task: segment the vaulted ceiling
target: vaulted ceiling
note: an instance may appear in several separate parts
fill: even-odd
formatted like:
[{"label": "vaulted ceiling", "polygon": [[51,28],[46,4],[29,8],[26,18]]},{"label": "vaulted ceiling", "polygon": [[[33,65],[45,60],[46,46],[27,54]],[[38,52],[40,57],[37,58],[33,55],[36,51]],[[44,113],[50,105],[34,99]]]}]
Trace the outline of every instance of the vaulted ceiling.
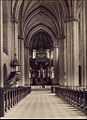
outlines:
[{"label": "vaulted ceiling", "polygon": [[[12,3],[12,16],[13,20],[17,20],[19,24],[19,34],[24,36],[25,42],[25,46],[31,48],[37,48],[41,46],[44,47],[45,48],[50,48],[52,46],[52,42],[58,40],[58,36],[60,36],[64,34],[64,30],[63,29],[64,25],[63,25],[66,18],[69,18],[70,14],[68,0],[14,0]],[[42,41],[43,45],[43,46],[41,44]],[[48,46],[46,45],[43,44],[48,44]]]},{"label": "vaulted ceiling", "polygon": [[30,49],[37,49],[37,50],[41,48],[44,49],[51,49],[53,45],[52,40],[48,33],[40,31],[40,32],[37,33],[33,35],[30,41]]}]

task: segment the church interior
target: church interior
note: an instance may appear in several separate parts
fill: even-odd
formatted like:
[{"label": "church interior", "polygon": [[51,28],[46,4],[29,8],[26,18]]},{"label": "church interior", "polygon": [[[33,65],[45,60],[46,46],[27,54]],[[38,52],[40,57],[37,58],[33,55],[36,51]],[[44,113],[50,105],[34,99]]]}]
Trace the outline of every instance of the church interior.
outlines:
[{"label": "church interior", "polygon": [[[0,117],[11,118],[58,118],[82,118],[86,118],[87,114],[87,24],[87,0],[0,0]],[[70,106],[71,110],[65,106]]]}]

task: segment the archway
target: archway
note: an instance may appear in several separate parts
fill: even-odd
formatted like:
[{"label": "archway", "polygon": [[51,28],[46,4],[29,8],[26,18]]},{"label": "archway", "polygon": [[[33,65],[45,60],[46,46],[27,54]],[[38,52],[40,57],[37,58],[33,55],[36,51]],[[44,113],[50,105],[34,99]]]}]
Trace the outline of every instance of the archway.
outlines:
[{"label": "archway", "polygon": [[[52,48],[52,51],[56,51],[57,52],[57,49],[59,49],[59,51],[63,53],[64,51],[63,49],[57,48],[58,46],[58,45],[63,47],[64,44],[61,40],[59,43],[59,41],[64,35],[64,23],[66,19],[70,17],[69,5],[67,0],[65,1],[58,1],[60,0],[53,1],[49,1],[47,5],[47,0],[43,1],[36,1],[30,0],[32,1],[19,1],[14,3],[13,6],[13,14],[12,18],[16,21],[18,20],[19,26],[19,35],[22,36],[23,40],[22,41],[23,45],[22,55],[23,57],[24,55],[24,60],[22,59],[22,68],[23,66],[22,72],[23,70],[25,71],[21,74],[24,74],[25,78],[22,79],[26,79],[26,84],[28,84],[27,82],[29,82],[29,77],[30,65],[29,67],[30,60],[29,62],[31,55],[32,57],[32,50],[35,50],[34,47],[37,46],[38,42],[35,37],[39,36],[35,34],[37,34],[45,31],[45,32],[51,36],[50,45],[52,39],[53,44],[51,48]],[[55,68],[54,70],[55,74],[59,72],[57,72],[58,68],[58,65],[60,64],[60,67],[63,66],[63,61],[62,57],[63,55],[64,54],[60,55],[60,60],[58,61],[58,58],[54,58],[57,60],[54,60]],[[43,48],[41,44],[41,42],[38,46],[38,49]],[[56,76],[55,79],[55,84],[59,83],[58,82],[56,83],[58,76]],[[60,71],[62,76],[62,68]],[[61,80],[61,76],[59,79]],[[55,54],[56,55],[57,53],[56,52]],[[57,64],[58,62],[59,62],[59,64]],[[24,54],[23,52],[24,50]],[[46,42],[45,43],[46,45]],[[53,50],[54,49],[56,50]],[[62,78],[63,80],[63,77]]]},{"label": "archway", "polygon": [[52,76],[53,59],[52,52],[53,54],[53,42],[49,34],[45,31],[41,31],[34,33],[31,38],[30,40],[29,47],[30,55],[29,59],[30,57],[30,61],[31,77],[32,85],[52,85],[53,82],[51,81],[53,81]]}]

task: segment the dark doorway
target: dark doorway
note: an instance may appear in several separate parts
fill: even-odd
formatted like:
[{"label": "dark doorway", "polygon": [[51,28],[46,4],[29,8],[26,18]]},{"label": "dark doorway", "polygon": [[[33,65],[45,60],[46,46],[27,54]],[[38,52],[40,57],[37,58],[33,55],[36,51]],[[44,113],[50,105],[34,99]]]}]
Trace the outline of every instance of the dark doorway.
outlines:
[{"label": "dark doorway", "polygon": [[83,85],[82,84],[81,79],[81,65],[79,65],[79,86]]}]

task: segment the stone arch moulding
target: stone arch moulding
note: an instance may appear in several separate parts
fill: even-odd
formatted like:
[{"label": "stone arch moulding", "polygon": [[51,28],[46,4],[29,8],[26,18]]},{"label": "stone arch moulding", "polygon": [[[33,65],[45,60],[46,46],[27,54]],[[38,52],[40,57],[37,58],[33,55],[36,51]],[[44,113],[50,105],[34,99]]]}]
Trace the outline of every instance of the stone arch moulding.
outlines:
[{"label": "stone arch moulding", "polygon": [[[18,20],[19,20],[19,22],[20,26],[24,27],[25,26],[22,26],[24,22],[23,20],[25,20],[23,19],[27,17],[25,16],[29,16],[29,14],[33,12],[36,13],[35,12],[35,10],[33,9],[37,8],[36,12],[38,9],[39,8],[43,8],[38,10],[45,12],[46,12],[47,9],[50,13],[50,18],[51,16],[54,21],[54,17],[56,21],[57,19],[58,23],[56,24],[60,24],[60,20],[58,18],[58,14],[56,17],[55,14],[56,16],[55,12],[52,11],[53,9],[52,10],[50,4],[49,6],[45,5],[44,6],[42,1],[39,5],[34,8],[32,6],[33,10],[33,11],[31,9],[31,12],[28,11],[29,8],[32,1],[33,0],[26,1],[26,2],[22,0],[17,0],[19,1],[11,2],[13,3],[12,8],[12,15],[13,19]],[[62,7],[64,16],[70,16],[69,5],[70,3],[66,0],[67,1],[56,0],[56,2],[60,3]],[[55,34],[54,30],[49,26],[48,25],[49,28],[44,29],[47,31],[52,31],[48,33],[50,33]],[[29,40],[28,38],[29,34],[32,34],[28,31],[27,30],[27,35],[25,37],[25,41],[27,41],[27,38],[29,42],[30,38]],[[56,36],[57,36],[57,37],[52,37],[53,36],[54,36],[56,35],[53,35],[50,37],[53,39],[51,40],[56,40],[57,38],[58,36],[59,32]],[[59,15],[60,10],[60,8],[58,12],[57,10],[56,13],[58,13]],[[26,31],[27,28],[26,27],[30,26],[29,25],[29,23],[25,28]],[[48,27],[44,25],[46,24],[42,25],[38,25],[41,26]],[[20,31],[20,35],[21,33],[24,34],[24,30],[23,33],[21,32]],[[30,14],[33,16],[35,14]],[[20,20],[18,19],[23,18]],[[21,29],[21,27],[18,28]],[[57,28],[60,29],[60,27]],[[45,29],[50,29],[48,30]],[[27,5],[26,3],[27,1]],[[58,3],[57,5],[59,5]],[[23,16],[22,14],[23,12]],[[21,24],[20,22],[21,20]],[[33,30],[34,32],[34,29]]]},{"label": "stone arch moulding", "polygon": [[47,32],[50,36],[52,40],[52,42],[55,42],[57,40],[57,36],[55,36],[51,30],[44,26],[38,25],[40,26],[38,26],[33,29],[31,29],[33,30],[29,32],[27,38],[25,39],[25,43],[26,47],[29,47],[30,39],[31,41],[32,36],[38,32],[43,31]]},{"label": "stone arch moulding", "polygon": [[[25,15],[27,10],[28,10],[29,5],[31,4],[32,0],[25,1],[28,3],[26,5],[26,2],[25,4],[23,0],[19,0],[15,1],[12,1],[12,17],[18,20],[18,19],[20,8],[23,2],[23,13]],[[57,3],[60,2],[60,3],[62,7],[64,12],[66,12],[65,15],[67,17],[71,16],[70,15],[70,2],[72,1],[64,0],[56,0]],[[51,9],[48,5],[47,8],[50,8]],[[39,4],[39,6],[41,5],[43,4]],[[57,5],[59,4],[55,4]],[[46,6],[46,5],[45,4],[45,6]],[[33,7],[32,6],[32,8],[33,8]]]},{"label": "stone arch moulding", "polygon": [[[34,32],[30,38],[29,43],[29,49],[31,49],[34,41],[32,39],[34,36],[41,32],[44,33],[48,34],[48,35],[50,39],[50,45],[54,46],[53,45],[53,42],[51,37],[47,31],[42,29],[39,29],[35,32]],[[38,42],[38,44],[39,44],[39,43]]]},{"label": "stone arch moulding", "polygon": [[[22,0],[17,0],[19,1],[15,1],[15,4],[14,2],[11,3],[14,3],[13,7],[12,8],[12,15],[13,19],[18,20],[18,16],[19,17],[21,13],[23,13],[22,17],[23,19],[27,17],[25,16],[30,16],[29,13],[30,15],[29,10],[27,14],[26,12],[30,6],[30,5],[32,1],[33,0],[26,1],[26,2]],[[59,21],[62,19],[59,20],[59,17],[55,17],[55,16],[57,12],[59,14],[60,10],[58,11],[56,11],[56,13],[53,13],[52,10],[54,9],[51,9],[51,6],[44,5],[46,6],[44,8],[43,5],[44,7],[43,3],[44,2],[41,3],[34,8],[33,8],[32,12],[31,10],[31,13],[36,11],[34,9],[37,8],[37,9],[41,7],[41,8],[45,9],[42,11],[46,12],[47,9],[49,13],[50,11],[50,15],[52,16],[60,23]],[[69,5],[68,1],[66,0],[67,1],[56,0],[56,2],[60,2],[60,3],[62,7],[64,16],[68,16],[69,17],[70,16]],[[27,1],[27,5],[26,3]]]},{"label": "stone arch moulding", "polygon": [[23,2],[23,0],[21,0],[17,1],[19,0],[15,1],[15,4],[12,0],[12,21],[15,21],[13,20],[18,21],[19,15],[21,13],[19,13],[21,6]]},{"label": "stone arch moulding", "polygon": [[[48,24],[50,28],[51,27],[51,30],[52,28],[54,29],[55,28],[55,32],[58,33],[60,27],[58,22],[54,21],[54,19],[44,13],[44,14],[41,11],[35,14],[32,17],[29,17],[28,21],[25,22],[25,23],[22,24],[23,30],[26,31],[34,26],[41,23],[41,24],[45,24],[45,25]],[[41,18],[39,19],[39,21],[37,21],[39,15],[40,16],[39,14],[41,14]],[[42,20],[45,17],[44,21]],[[33,19],[34,21],[32,22]],[[34,19],[35,19],[35,20]],[[34,22],[35,21],[35,22]],[[46,22],[46,23],[45,22]],[[50,25],[51,24],[51,25]],[[26,33],[26,32],[25,33]]]},{"label": "stone arch moulding", "polygon": [[[23,21],[24,21],[24,24],[27,23],[29,21],[29,19],[33,19],[34,16],[36,16],[37,14],[41,14],[42,13],[42,15],[44,14],[45,15],[48,16],[54,22],[54,24],[56,24],[55,26],[57,26],[57,24],[60,26],[60,24],[59,24],[60,22],[59,22],[60,20],[56,18],[55,14],[52,13],[51,11],[53,11],[51,10],[51,11],[45,7],[44,7],[42,5],[40,5],[37,8],[32,11],[28,13],[27,13],[27,15],[24,16]],[[58,23],[56,24],[56,23]]]}]

